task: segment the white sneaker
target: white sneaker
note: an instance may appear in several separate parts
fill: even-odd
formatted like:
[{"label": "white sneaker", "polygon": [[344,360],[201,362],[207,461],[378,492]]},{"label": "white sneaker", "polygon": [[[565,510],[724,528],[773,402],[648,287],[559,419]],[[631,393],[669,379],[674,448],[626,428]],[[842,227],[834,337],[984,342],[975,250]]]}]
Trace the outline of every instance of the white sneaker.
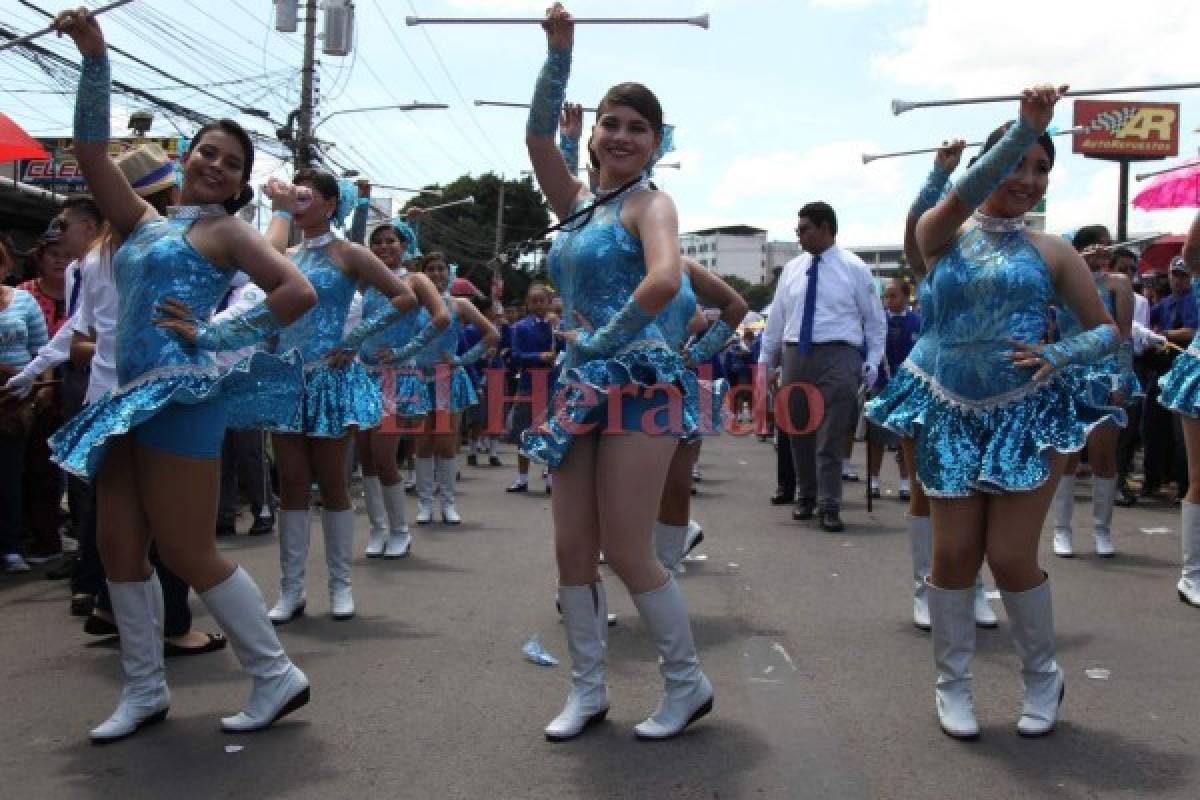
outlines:
[{"label": "white sneaker", "polygon": [[19,553],[11,553],[4,556],[4,571],[11,574],[28,573],[31,569],[29,565]]}]

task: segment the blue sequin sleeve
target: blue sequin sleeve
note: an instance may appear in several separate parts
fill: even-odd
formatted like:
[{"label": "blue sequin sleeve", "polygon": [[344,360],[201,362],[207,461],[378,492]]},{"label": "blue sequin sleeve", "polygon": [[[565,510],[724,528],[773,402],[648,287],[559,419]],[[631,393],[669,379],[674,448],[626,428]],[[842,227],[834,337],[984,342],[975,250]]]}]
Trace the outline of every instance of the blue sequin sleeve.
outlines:
[{"label": "blue sequin sleeve", "polygon": [[918,193],[909,210],[909,218],[915,220],[938,203],[947,191],[950,183],[950,173],[935,164],[928,175],[924,184]]},{"label": "blue sequin sleeve", "polygon": [[637,303],[635,298],[631,297],[623,307],[614,315],[606,325],[596,331],[580,333],[575,346],[589,358],[610,357],[632,341],[645,327],[654,321],[654,316],[644,311]]},{"label": "blue sequin sleeve", "polygon": [[405,314],[397,309],[390,302],[369,318],[363,320],[345,336],[336,349],[358,351],[367,339],[385,329]]},{"label": "blue sequin sleeve", "polygon": [[568,170],[572,176],[576,175],[579,169],[580,153],[580,142],[578,138],[574,137],[570,137],[560,132],[559,141],[559,148],[564,158]]},{"label": "blue sequin sleeve", "polygon": [[1038,140],[1039,132],[1029,125],[1021,118],[1007,130],[997,143],[977,160],[957,186],[955,190],[961,200],[971,208],[976,208],[989,196],[1012,171],[1027,151]]},{"label": "blue sequin sleeve", "polygon": [[74,139],[79,142],[91,143],[106,142],[110,139],[110,104],[111,78],[109,61],[106,53],[99,55],[86,55],[82,61],[74,114]]},{"label": "blue sequin sleeve", "polygon": [[469,366],[479,361],[487,351],[488,345],[485,340],[481,340],[460,355],[455,357],[454,363],[459,366]]},{"label": "blue sequin sleeve", "polygon": [[724,348],[734,334],[733,329],[723,320],[718,319],[705,333],[700,339],[686,350],[687,361],[692,364],[700,364],[708,361]]},{"label": "blue sequin sleeve", "polygon": [[566,93],[566,89],[571,67],[571,49],[559,50],[550,49],[536,84],[527,124],[527,134],[538,137],[552,137],[558,128],[559,120]]},{"label": "blue sequin sleeve", "polygon": [[199,349],[218,352],[234,351],[257,343],[279,332],[282,327],[268,306],[263,302],[243,314],[228,318],[218,323],[200,323],[197,327],[195,346]]},{"label": "blue sequin sleeve", "polygon": [[1056,370],[1068,365],[1092,364],[1117,350],[1120,338],[1114,325],[1101,325],[1042,348],[1042,355]]},{"label": "blue sequin sleeve", "polygon": [[431,321],[425,325],[425,327],[403,346],[393,351],[389,361],[400,362],[405,362],[413,358],[424,349],[444,331]]}]

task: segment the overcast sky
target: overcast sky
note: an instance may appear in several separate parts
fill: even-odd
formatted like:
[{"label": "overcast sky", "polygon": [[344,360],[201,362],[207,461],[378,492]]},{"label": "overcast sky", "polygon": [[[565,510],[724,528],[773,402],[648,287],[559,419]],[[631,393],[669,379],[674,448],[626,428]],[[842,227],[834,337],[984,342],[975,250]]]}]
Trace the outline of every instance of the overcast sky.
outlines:
[{"label": "overcast sky", "polygon": [[[676,132],[681,170],[660,170],[659,182],[677,201],[684,230],[723,224],[750,224],[768,229],[772,239],[793,239],[795,212],[804,202],[823,198],[838,210],[843,245],[898,244],[904,212],[930,165],[926,156],[861,164],[862,153],[930,146],[951,135],[977,139],[1016,113],[1015,104],[953,107],[891,115],[890,100],[1009,93],[1033,81],[1066,82],[1081,88],[1195,81],[1200,2],[1193,0],[1012,0],[986,3],[919,0],[582,0],[567,5],[575,15],[690,16],[710,11],[713,27],[582,27],[578,30],[569,98],[594,106],[608,86],[623,80],[643,81],[657,93]],[[405,16],[542,15],[547,0],[357,0],[357,47],[350,58],[322,57],[322,112],[417,100],[449,103],[451,111],[341,115],[320,129],[320,137],[337,141],[335,155],[377,181],[408,186],[491,170],[514,177],[528,167],[523,145],[524,111],[474,107],[474,99],[527,102],[544,55],[544,36],[536,26],[406,27]],[[137,0],[101,18],[108,40],[191,82],[207,85],[214,94],[285,117],[299,94],[300,35],[271,31],[272,8],[269,0]],[[1048,195],[1049,228],[1059,232],[1097,221],[1116,227],[1117,166],[1069,154],[1069,139],[1064,138]],[[0,108],[37,135],[70,134],[71,97],[37,92],[59,88],[12,50],[0,54]],[[113,76],[211,114],[230,115],[231,106],[173,84],[117,57]],[[1195,155],[1200,144],[1200,91],[1136,96],[1182,102],[1181,156]],[[1193,211],[1131,213],[1131,230],[1185,230]],[[0,21],[25,32],[46,22],[16,0],[0,0]],[[1071,102],[1062,102],[1056,125],[1071,126]],[[278,162],[264,158],[261,173],[283,172]],[[68,42],[49,40],[48,47],[74,56]],[[113,109],[121,123],[134,106]],[[1160,168],[1165,162],[1147,162],[1134,172]],[[272,128],[249,118],[240,118],[267,133]]]}]

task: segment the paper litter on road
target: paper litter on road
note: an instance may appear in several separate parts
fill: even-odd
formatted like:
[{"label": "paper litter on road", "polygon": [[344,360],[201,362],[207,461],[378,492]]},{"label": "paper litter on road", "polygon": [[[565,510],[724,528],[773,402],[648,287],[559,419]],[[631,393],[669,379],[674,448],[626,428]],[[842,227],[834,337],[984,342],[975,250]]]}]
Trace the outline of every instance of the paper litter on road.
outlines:
[{"label": "paper litter on road", "polygon": [[744,460],[738,460],[738,464],[741,466],[748,466],[748,462]]},{"label": "paper litter on road", "polygon": [[703,553],[699,554],[690,554],[684,557],[684,563],[702,563],[708,561],[708,555]]},{"label": "paper litter on road", "polygon": [[1172,529],[1165,527],[1154,527],[1150,528],[1139,528],[1141,533],[1147,535],[1163,535],[1172,533]]},{"label": "paper litter on road", "polygon": [[237,753],[243,750],[245,746],[239,745],[225,745],[224,749],[227,754]]},{"label": "paper litter on road", "polygon": [[1111,675],[1111,670],[1104,668],[1089,668],[1085,670],[1085,674],[1089,679],[1098,680],[1108,680]]},{"label": "paper litter on road", "polygon": [[985,593],[988,600],[1001,600],[1001,593],[997,590],[990,590]]},{"label": "paper litter on road", "polygon": [[737,569],[740,565],[736,562],[728,562],[727,567],[733,569]]},{"label": "paper litter on road", "polygon": [[559,660],[547,652],[540,643],[536,634],[522,645],[522,651],[527,660],[537,665],[553,667],[559,664]]}]

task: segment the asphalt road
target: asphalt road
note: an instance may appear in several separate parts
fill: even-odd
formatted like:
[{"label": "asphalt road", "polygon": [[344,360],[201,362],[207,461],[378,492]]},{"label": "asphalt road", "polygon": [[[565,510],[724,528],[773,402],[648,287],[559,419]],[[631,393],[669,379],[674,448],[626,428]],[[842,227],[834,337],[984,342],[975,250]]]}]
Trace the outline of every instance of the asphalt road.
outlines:
[{"label": "asphalt road", "polygon": [[[1017,664],[999,602],[1000,629],[981,632],[974,670],[983,738],[971,744],[942,736],[934,719],[931,644],[910,622],[910,565],[903,504],[886,497],[867,515],[862,484],[847,484],[846,533],[828,535],[765,502],[773,487],[773,451],[752,438],[723,437],[705,444],[703,481],[693,514],[705,525],[707,561],[692,564],[683,580],[705,669],[717,688],[715,711],[677,741],[635,742],[630,729],[654,707],[660,687],[654,650],[616,578],[609,582],[610,604],[621,618],[610,639],[611,711],[608,722],[571,744],[548,744],[540,729],[558,711],[567,686],[566,647],[553,605],[554,574],[548,496],[504,494],[514,470],[463,467],[461,528],[419,528],[408,560],[364,560],[366,519],[360,515],[354,583],[359,615],[347,623],[329,619],[318,526],[310,563],[308,616],[282,629],[285,646],[313,683],[313,703],[268,732],[234,737],[217,732],[218,716],[236,710],[249,687],[230,652],[167,662],[174,701],[168,721],[116,746],[91,747],[85,732],[110,712],[120,688],[116,646],[84,636],[67,612],[66,587],[39,578],[0,576],[0,794],[6,798],[897,798],[1128,797],[1195,798],[1200,795],[1200,613],[1177,602],[1178,511],[1165,505],[1116,510],[1113,534],[1121,555],[1107,562],[1090,555],[1088,483],[1080,481],[1076,541],[1084,555],[1071,561],[1043,557],[1054,579],[1060,660],[1069,676],[1062,722],[1047,740],[1020,740],[1013,731],[1021,700]],[[276,537],[238,538],[226,545],[274,599],[278,574]],[[549,669],[523,661],[520,645],[533,634],[565,663]],[[215,629],[198,602],[194,604],[199,629]]]}]

